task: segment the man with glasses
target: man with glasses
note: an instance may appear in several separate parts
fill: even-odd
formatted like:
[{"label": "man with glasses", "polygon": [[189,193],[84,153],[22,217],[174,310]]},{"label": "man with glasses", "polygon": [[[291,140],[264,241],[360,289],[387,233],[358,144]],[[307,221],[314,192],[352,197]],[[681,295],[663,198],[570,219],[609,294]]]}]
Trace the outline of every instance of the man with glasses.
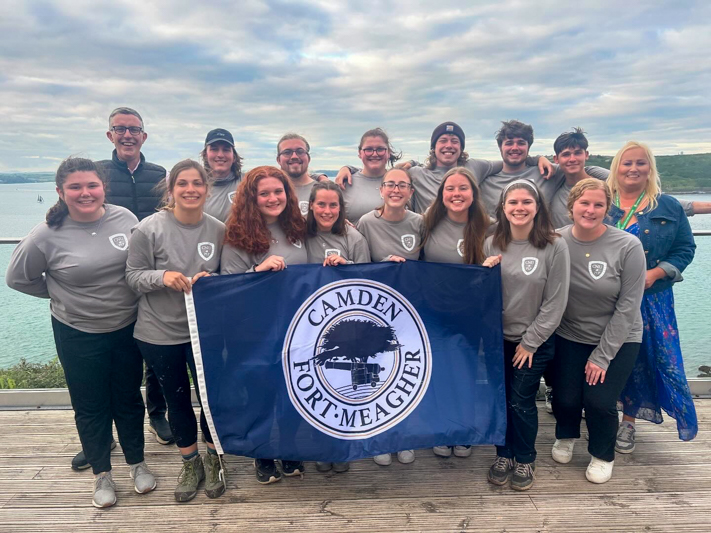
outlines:
[{"label": "man with glasses", "polygon": [[310,175],[308,169],[310,161],[310,145],[303,136],[295,133],[286,133],[279,141],[277,147],[277,162],[282,170],[289,176],[297,194],[299,206],[301,213],[305,218],[308,213],[309,199],[312,187],[316,182]]},{"label": "man with glasses", "polygon": [[[162,197],[162,192],[156,185],[162,182],[167,174],[163,167],[145,161],[141,148],[147,137],[142,119],[138,112],[128,107],[121,107],[112,111],[109,117],[109,130],[105,135],[115,146],[112,159],[96,162],[109,179],[109,189],[106,195],[106,202],[124,207],[133,212],[139,220],[155,213]],[[146,367],[146,394],[150,425],[149,429],[160,444],[171,444],[174,439],[166,418],[166,405],[159,382],[150,368]],[[82,470],[90,467],[82,450],[72,459],[72,469]],[[115,448],[116,444],[112,439],[111,449]]]}]

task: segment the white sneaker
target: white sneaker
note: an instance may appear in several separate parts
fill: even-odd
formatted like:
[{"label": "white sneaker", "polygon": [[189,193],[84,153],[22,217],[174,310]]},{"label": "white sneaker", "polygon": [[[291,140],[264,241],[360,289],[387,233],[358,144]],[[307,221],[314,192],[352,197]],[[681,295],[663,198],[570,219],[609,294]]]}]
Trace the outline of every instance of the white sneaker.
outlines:
[{"label": "white sneaker", "polygon": [[456,457],[458,457],[462,458],[471,456],[472,452],[472,446],[456,445],[458,446],[454,446],[454,448],[453,452]]},{"label": "white sneaker", "polygon": [[379,465],[382,466],[389,466],[392,462],[392,458],[390,453],[386,453],[388,454],[383,454],[373,457],[374,462]]},{"label": "white sneaker", "polygon": [[415,455],[414,450],[405,450],[397,452],[397,458],[399,462],[403,464],[407,464],[411,463],[415,461]]},{"label": "white sneaker", "polygon": [[599,484],[609,481],[612,475],[614,465],[614,461],[608,462],[592,456],[586,471],[586,478],[591,482]]},{"label": "white sneaker", "polygon": [[433,448],[433,453],[438,456],[443,457],[450,457],[452,454],[452,447],[450,446],[436,446],[434,447]]},{"label": "white sneaker", "polygon": [[576,439],[556,439],[556,440],[552,448],[552,458],[557,462],[563,464],[569,463],[572,459]]}]

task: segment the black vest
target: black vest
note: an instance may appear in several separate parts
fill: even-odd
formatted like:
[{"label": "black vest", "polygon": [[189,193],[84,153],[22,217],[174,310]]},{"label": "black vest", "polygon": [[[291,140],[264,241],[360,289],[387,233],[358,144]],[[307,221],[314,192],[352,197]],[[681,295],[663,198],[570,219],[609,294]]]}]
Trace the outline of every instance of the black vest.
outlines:
[{"label": "black vest", "polygon": [[140,220],[156,212],[156,209],[160,204],[164,189],[162,185],[166,176],[166,170],[161,166],[146,162],[142,152],[140,156],[140,162],[133,174],[129,171],[126,163],[118,159],[116,150],[114,150],[111,160],[98,161],[97,163],[109,179],[109,190],[106,196],[107,203],[118,205],[126,208],[133,212]]}]

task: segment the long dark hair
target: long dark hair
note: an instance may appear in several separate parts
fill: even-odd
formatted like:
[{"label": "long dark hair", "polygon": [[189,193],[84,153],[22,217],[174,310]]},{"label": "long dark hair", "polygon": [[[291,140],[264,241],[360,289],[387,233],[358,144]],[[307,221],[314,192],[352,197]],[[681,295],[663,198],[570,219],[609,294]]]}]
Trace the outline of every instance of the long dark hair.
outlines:
[{"label": "long dark hair", "polygon": [[343,197],[340,187],[331,181],[321,181],[314,184],[311,191],[309,199],[309,208],[306,220],[307,232],[309,236],[315,236],[318,232],[318,227],[311,207],[316,198],[317,192],[323,190],[336,192],[338,197],[339,207],[339,215],[331,229],[331,233],[341,235],[346,234],[346,226],[345,209]]},{"label": "long dark hair", "polygon": [[481,199],[481,195],[474,175],[467,169],[463,167],[455,167],[445,174],[439,187],[436,198],[424,215],[424,234],[421,246],[422,249],[437,225],[448,215],[443,202],[443,191],[448,178],[457,174],[465,176],[470,183],[473,195],[473,200],[467,212],[467,222],[464,229],[463,252],[464,264],[482,264],[485,258],[483,247],[486,231],[489,225],[489,217]]},{"label": "long dark hair", "polygon": [[[62,190],[65,182],[69,175],[75,172],[91,172],[95,173],[102,183],[104,188],[105,193],[108,192],[108,184],[105,176],[96,163],[86,158],[71,157],[66,159],[61,163],[56,172],[55,179],[56,187]],[[46,212],[46,222],[49,227],[56,228],[61,227],[65,219],[69,214],[68,207],[64,200],[60,197],[56,203]]]},{"label": "long dark hair", "polygon": [[504,213],[504,205],[507,197],[510,192],[518,189],[522,189],[529,192],[536,202],[537,208],[537,212],[534,218],[533,225],[528,237],[530,244],[539,249],[542,249],[553,242],[558,235],[554,230],[548,208],[545,201],[541,199],[541,194],[536,185],[528,180],[521,179],[503,190],[498,204],[495,213],[497,224],[493,237],[493,244],[504,252],[512,239],[510,224]]}]

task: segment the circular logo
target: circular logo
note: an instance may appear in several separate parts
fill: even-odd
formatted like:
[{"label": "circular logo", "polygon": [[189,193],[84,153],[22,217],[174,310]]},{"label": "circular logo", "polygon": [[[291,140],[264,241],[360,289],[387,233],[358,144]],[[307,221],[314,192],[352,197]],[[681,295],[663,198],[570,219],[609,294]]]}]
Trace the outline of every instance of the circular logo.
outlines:
[{"label": "circular logo", "polygon": [[293,406],[307,422],[324,433],[340,439],[366,439],[390,429],[406,418],[418,406],[428,387],[432,369],[431,348],[425,327],[415,308],[400,293],[385,285],[371,280],[355,279],[335,282],[321,288],[303,303],[293,318],[285,338],[282,361],[288,393]]}]

